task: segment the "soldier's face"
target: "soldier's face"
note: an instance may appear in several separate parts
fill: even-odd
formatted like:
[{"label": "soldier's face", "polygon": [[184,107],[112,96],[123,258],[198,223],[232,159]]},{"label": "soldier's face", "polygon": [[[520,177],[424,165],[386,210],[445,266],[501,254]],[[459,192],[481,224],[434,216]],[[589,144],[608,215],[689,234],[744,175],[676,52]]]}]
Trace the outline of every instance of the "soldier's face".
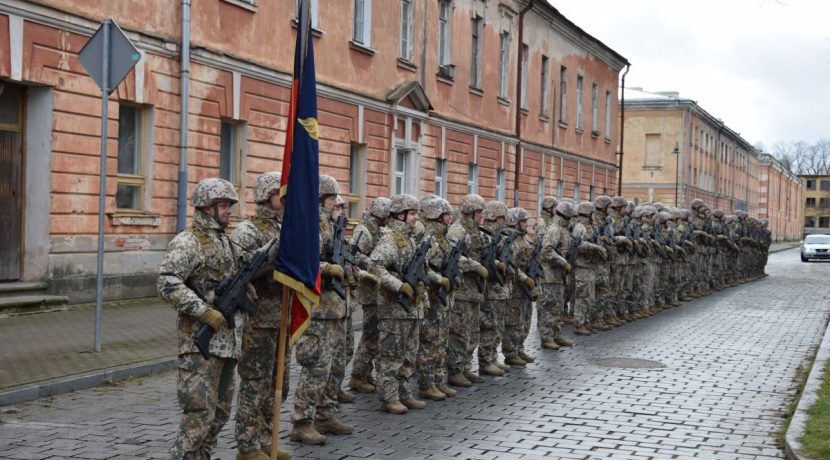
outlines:
[{"label": "soldier's face", "polygon": [[412,227],[414,227],[417,221],[418,217],[418,212],[415,210],[408,210],[406,214],[405,219],[406,224]]},{"label": "soldier's face", "polygon": [[500,225],[504,225],[506,221],[505,217],[501,216],[496,218],[495,222]]},{"label": "soldier's face", "polygon": [[527,220],[523,220],[518,223],[519,230],[526,233],[527,229],[528,224]]},{"label": "soldier's face", "polygon": [[216,204],[216,219],[219,224],[226,227],[229,223],[233,204],[227,201],[221,201]]},{"label": "soldier's face", "polygon": [[449,225],[452,221],[452,213],[445,213],[441,215],[441,222],[445,225]]},{"label": "soldier's face", "polygon": [[341,216],[344,214],[344,206],[340,205],[335,205],[332,209],[332,210],[331,214],[332,220],[336,220]]},{"label": "soldier's face", "polygon": [[473,217],[473,221],[478,224],[482,224],[484,219],[483,210],[478,210],[474,212]]},{"label": "soldier's face", "polygon": [[335,195],[329,195],[324,199],[323,203],[323,207],[326,209],[332,209],[336,204],[337,196]]},{"label": "soldier's face", "polygon": [[282,209],[282,202],[280,198],[280,194],[279,193],[275,193],[270,197],[269,201],[270,205],[273,209],[278,211]]}]

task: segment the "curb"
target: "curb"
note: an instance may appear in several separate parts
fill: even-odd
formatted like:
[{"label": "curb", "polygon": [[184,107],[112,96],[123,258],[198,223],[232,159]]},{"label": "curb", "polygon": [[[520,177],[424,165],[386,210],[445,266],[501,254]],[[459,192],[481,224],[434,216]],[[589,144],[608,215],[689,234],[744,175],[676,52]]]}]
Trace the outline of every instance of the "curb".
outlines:
[{"label": "curb", "polygon": [[802,436],[804,432],[806,421],[808,417],[807,410],[817,401],[817,393],[821,384],[821,380],[822,374],[830,362],[830,326],[825,331],[822,341],[813,363],[812,368],[805,385],[802,394],[787,431],[785,435],[784,446],[785,455],[790,460],[801,460],[805,457],[801,457],[798,452],[802,449],[802,445],[799,440]]},{"label": "curb", "polygon": [[106,383],[122,381],[132,377],[139,377],[176,368],[177,358],[173,356],[144,362],[113,367],[34,384],[19,387],[6,391],[0,392],[0,406],[10,405],[83,389],[93,388]]},{"label": "curb", "polygon": [[794,243],[796,244],[790,246],[778,248],[779,249],[771,250],[770,249],[769,254],[773,254],[779,252],[796,248],[800,246],[800,243]]}]

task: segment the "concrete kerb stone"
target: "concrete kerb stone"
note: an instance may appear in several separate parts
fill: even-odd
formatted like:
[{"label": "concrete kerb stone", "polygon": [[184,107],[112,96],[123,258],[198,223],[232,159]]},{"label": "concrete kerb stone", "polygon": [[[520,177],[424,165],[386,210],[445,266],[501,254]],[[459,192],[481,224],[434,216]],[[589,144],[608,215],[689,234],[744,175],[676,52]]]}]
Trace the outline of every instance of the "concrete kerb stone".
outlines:
[{"label": "concrete kerb stone", "polygon": [[0,406],[5,406],[84,389],[96,387],[106,383],[111,383],[126,380],[132,377],[139,377],[176,368],[177,357],[173,356],[140,363],[109,368],[33,384],[0,393]]},{"label": "concrete kerb stone", "polygon": [[803,447],[799,439],[803,436],[808,415],[807,410],[817,401],[817,394],[821,384],[821,378],[825,369],[830,370],[827,366],[830,361],[830,326],[825,331],[821,344],[817,353],[797,407],[793,415],[784,439],[784,450],[788,459],[793,460],[801,460],[806,458],[801,456],[799,452]]}]

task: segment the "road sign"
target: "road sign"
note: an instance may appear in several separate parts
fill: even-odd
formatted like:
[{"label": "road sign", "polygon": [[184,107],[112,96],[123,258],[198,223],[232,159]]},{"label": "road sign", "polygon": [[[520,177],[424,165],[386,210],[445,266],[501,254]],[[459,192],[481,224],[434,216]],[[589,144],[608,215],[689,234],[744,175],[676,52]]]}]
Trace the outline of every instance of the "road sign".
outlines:
[{"label": "road sign", "polygon": [[[110,94],[136,64],[142,56],[116,23],[111,20],[105,20],[81,51],[79,55],[79,60],[85,69],[97,84],[101,88]],[[104,83],[104,72],[103,67],[105,62],[104,49],[106,45],[108,49],[109,77],[105,87]]]}]

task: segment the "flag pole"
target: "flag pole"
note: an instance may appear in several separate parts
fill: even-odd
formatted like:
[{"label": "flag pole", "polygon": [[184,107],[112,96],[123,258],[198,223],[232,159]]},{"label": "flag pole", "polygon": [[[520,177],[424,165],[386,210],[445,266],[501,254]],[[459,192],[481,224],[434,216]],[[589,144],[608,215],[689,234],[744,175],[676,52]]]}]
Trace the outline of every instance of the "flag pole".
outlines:
[{"label": "flag pole", "polygon": [[279,442],[280,416],[285,365],[285,355],[287,339],[287,327],[291,305],[290,304],[291,295],[288,287],[283,285],[281,302],[280,307],[281,311],[280,318],[278,340],[278,349],[276,359],[276,374],[274,406],[272,421],[272,444],[270,456],[272,460],[277,460],[277,455]]}]

